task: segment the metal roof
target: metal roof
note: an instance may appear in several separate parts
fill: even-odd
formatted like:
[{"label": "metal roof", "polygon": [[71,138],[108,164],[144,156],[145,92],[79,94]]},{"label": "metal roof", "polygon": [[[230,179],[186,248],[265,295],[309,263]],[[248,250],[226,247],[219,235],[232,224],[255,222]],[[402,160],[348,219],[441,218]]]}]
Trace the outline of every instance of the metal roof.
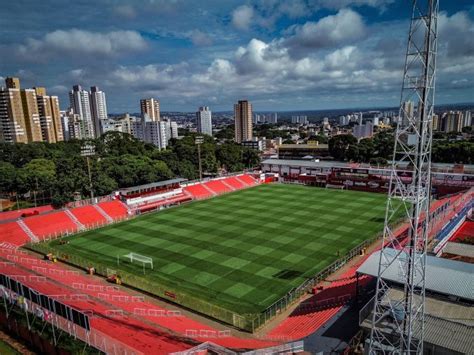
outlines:
[{"label": "metal roof", "polygon": [[468,354],[472,352],[474,348],[474,327],[440,318],[434,317],[430,315],[425,315],[424,330],[424,341],[448,349],[456,351],[462,354]]},{"label": "metal roof", "polygon": [[[471,301],[474,301],[474,265],[468,263],[434,257],[435,256],[426,256],[426,282],[425,284],[426,290],[445,295],[457,297]],[[380,254],[379,250],[370,256],[357,270],[358,273],[377,276]],[[398,262],[393,262],[384,273],[384,279],[402,285],[403,281],[398,269]],[[400,253],[392,248],[386,251],[388,256],[394,258],[399,254],[397,258],[407,258],[406,254]]]},{"label": "metal roof", "polygon": [[444,248],[443,249],[443,253],[451,254],[465,257],[474,258],[474,245],[464,244],[462,243],[448,242]]},{"label": "metal roof", "polygon": [[316,167],[320,168],[325,167],[329,168],[330,167],[348,167],[348,164],[343,162],[326,161],[322,161],[316,162],[318,161],[298,160],[273,159],[266,159],[260,164],[278,165],[282,165],[304,167],[312,167],[316,168]]},{"label": "metal roof", "polygon": [[[370,164],[363,163],[354,165],[348,162],[334,161],[323,160],[318,162],[313,161],[301,160],[267,159],[263,161],[262,160],[262,164],[283,165],[309,167],[347,167],[345,168],[353,167],[363,169],[374,168],[378,168],[375,166],[370,166]],[[454,168],[455,164],[433,163],[432,166],[434,172],[437,169],[450,169]],[[465,174],[471,174],[474,170],[474,165],[464,165]],[[381,168],[390,169],[390,165],[385,167],[379,167]],[[400,163],[399,168],[403,170],[403,166]]]},{"label": "metal roof", "polygon": [[180,183],[188,180],[186,179],[180,178],[176,178],[174,179],[173,179],[162,181],[147,184],[136,186],[120,189],[121,192],[126,192],[130,191],[143,190],[147,189],[152,188],[169,185],[169,184]]}]

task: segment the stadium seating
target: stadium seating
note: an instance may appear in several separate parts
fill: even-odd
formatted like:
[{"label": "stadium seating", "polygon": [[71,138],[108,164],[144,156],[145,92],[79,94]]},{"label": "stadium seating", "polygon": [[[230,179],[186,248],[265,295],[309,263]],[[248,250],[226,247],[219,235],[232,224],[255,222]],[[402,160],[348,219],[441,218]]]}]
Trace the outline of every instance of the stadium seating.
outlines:
[{"label": "stadium seating", "polygon": [[115,200],[111,201],[102,202],[98,203],[98,205],[102,210],[114,220],[121,219],[127,216],[128,215],[128,211],[127,207],[120,201],[118,200]]},{"label": "stadium seating", "polygon": [[[159,346],[169,346],[170,335],[157,330],[154,325],[181,335],[179,339],[174,337],[172,343],[183,348],[189,347],[187,342],[183,338],[190,329],[197,332],[196,341],[212,341],[220,345],[233,348],[261,348],[276,345],[278,343],[253,339],[242,339],[231,336],[219,337],[217,329],[181,314],[176,314],[171,310],[147,301],[146,297],[139,300],[130,301],[132,297],[137,295],[123,288],[111,285],[98,278],[91,277],[79,271],[70,269],[59,263],[52,263],[44,261],[31,254],[26,255],[22,252],[16,255],[16,259],[10,259],[9,255],[15,256],[15,251],[0,248],[0,261],[14,260],[15,266],[0,264],[0,272],[10,275],[17,275],[26,279],[24,283],[43,293],[50,295],[59,295],[64,303],[73,305],[80,310],[93,311],[94,316],[91,320],[91,327],[122,341],[126,344],[146,353],[153,353],[157,349],[164,349]],[[118,311],[120,315],[118,320],[107,315],[108,310]],[[136,346],[146,345],[153,348],[145,349]],[[38,281],[38,276],[46,277],[42,281]],[[73,299],[80,294],[82,300]],[[138,316],[145,309],[147,314]],[[34,275],[33,280],[29,278]]]},{"label": "stadium seating", "polygon": [[19,246],[29,242],[30,239],[17,222],[9,222],[7,223],[0,224],[0,242],[4,242],[13,244]]},{"label": "stadium seating", "polygon": [[99,211],[90,205],[70,209],[71,213],[75,216],[80,223],[86,227],[90,227],[104,224],[107,222],[106,218],[102,215],[101,215]]},{"label": "stadium seating", "polygon": [[78,227],[67,214],[63,211],[56,212],[45,214],[24,219],[24,222],[27,226],[37,237],[41,239],[45,238],[49,236],[54,236],[66,233],[77,232]]},{"label": "stadium seating", "polygon": [[244,187],[248,187],[247,186],[236,178],[234,177],[230,177],[225,179],[225,182],[236,190],[246,188]]},{"label": "stadium seating", "polygon": [[305,313],[291,315],[276,327],[269,333],[267,334],[267,338],[270,339],[286,338],[289,340],[297,340],[312,334],[327,322],[342,308],[337,306],[336,307],[330,308],[315,312],[304,314]]},{"label": "stadium seating", "polygon": [[[185,342],[173,339],[163,332],[132,316],[122,315],[119,321],[114,317],[109,315],[111,310],[109,306],[98,299],[81,300],[77,298],[78,291],[49,278],[50,274],[43,280],[39,280],[34,273],[19,266],[1,265],[0,271],[7,275],[13,275],[23,283],[41,293],[48,295],[53,298],[57,297],[64,303],[72,306],[77,310],[91,312],[95,315],[90,318],[90,325],[93,333],[96,330],[106,337],[100,337],[99,341],[104,342],[106,339],[114,343],[125,353],[133,353],[138,350],[141,353],[167,353],[184,350],[191,346]],[[116,352],[114,346],[109,346],[107,353]],[[42,264],[46,270],[52,270],[57,268]],[[81,292],[81,296],[85,293]]]},{"label": "stadium seating", "polygon": [[233,191],[221,181],[219,180],[212,180],[207,182],[204,185],[206,186],[217,194],[219,195],[225,193]]},{"label": "stadium seating", "polygon": [[242,175],[239,175],[238,178],[240,180],[246,184],[248,186],[252,186],[256,185],[257,181],[251,176],[246,174]]},{"label": "stadium seating", "polygon": [[53,207],[50,205],[43,205],[45,206],[40,206],[36,207],[21,209],[12,211],[0,212],[0,221],[12,220],[17,219],[23,216],[34,215],[40,214],[46,212],[53,210]]},{"label": "stadium seating", "polygon": [[193,196],[193,197],[197,199],[201,199],[208,198],[212,196],[211,192],[201,185],[201,184],[197,183],[199,184],[191,185],[187,186],[182,189],[189,193]]},{"label": "stadium seating", "polygon": [[453,241],[460,241],[468,237],[473,237],[474,235],[474,222],[467,220],[466,220],[456,232],[452,238],[450,239]]}]

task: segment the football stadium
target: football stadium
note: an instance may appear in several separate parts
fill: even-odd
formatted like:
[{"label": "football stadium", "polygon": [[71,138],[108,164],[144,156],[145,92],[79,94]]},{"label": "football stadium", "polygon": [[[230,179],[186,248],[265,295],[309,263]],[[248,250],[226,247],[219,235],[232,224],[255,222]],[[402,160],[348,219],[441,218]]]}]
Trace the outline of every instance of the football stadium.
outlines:
[{"label": "football stadium", "polygon": [[[48,242],[43,246],[73,264],[85,267],[91,265],[100,273],[118,273],[126,283],[238,327],[252,331],[264,322],[259,316],[311,279],[316,277],[337,261],[342,259],[352,250],[374,239],[383,229],[386,195],[363,192],[331,190],[297,185],[266,184],[146,215],[109,226]],[[273,309],[265,319],[276,313]]]},{"label": "football stadium", "polygon": [[[61,209],[46,206],[0,213],[0,282],[4,303],[18,306],[7,314],[6,323],[21,318],[37,327],[65,335],[48,342],[41,350],[50,354],[49,346],[89,347],[86,353],[97,351],[116,354],[183,353],[204,350],[231,354],[254,349],[268,353],[298,352],[317,344],[317,349],[354,349],[360,342],[360,331],[367,333],[372,306],[387,194],[380,190],[388,179],[385,174],[362,174],[361,168],[347,167],[324,167],[327,173],[323,187],[316,187],[308,177],[317,176],[321,185],[321,171],[316,175],[301,161],[281,161],[278,173],[266,172],[242,173],[197,181],[175,179],[122,189],[93,201],[76,201]],[[430,327],[437,330],[447,322],[460,330],[451,348],[462,353],[467,347],[472,323],[448,320],[454,311],[461,316],[470,310],[451,301],[453,297],[467,304],[472,304],[472,291],[463,286],[473,271],[468,263],[473,258],[465,241],[472,237],[472,214],[474,186],[464,186],[445,179],[443,190],[459,188],[459,192],[442,195],[431,203],[427,288],[433,294]],[[409,223],[400,216],[396,216],[391,227],[400,247],[408,243]],[[401,286],[397,269],[386,275],[391,287],[386,297],[397,295]],[[440,348],[447,341],[429,333],[425,341],[431,347]],[[439,282],[438,274],[446,274],[454,288]],[[301,165],[296,175],[295,163]]]}]

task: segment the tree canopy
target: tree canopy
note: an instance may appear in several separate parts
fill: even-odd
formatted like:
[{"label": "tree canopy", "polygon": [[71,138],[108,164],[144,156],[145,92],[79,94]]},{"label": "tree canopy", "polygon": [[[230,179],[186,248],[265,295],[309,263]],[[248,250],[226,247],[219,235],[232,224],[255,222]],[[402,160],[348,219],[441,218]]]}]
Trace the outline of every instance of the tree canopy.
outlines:
[{"label": "tree canopy", "polygon": [[[95,147],[95,155],[89,158],[94,194],[98,196],[107,194],[117,189],[169,179],[178,176],[189,179],[198,179],[198,154],[195,142],[196,133],[189,133],[180,139],[172,139],[167,150],[160,150],[155,146],[139,141],[130,135],[117,132],[110,132],[97,139],[84,141],[74,140],[52,144],[46,143],[20,144],[0,143],[0,194],[5,195],[23,195],[33,191],[40,192],[46,203],[52,202],[58,205],[72,199],[75,193],[80,193],[84,197],[90,196],[89,178],[86,158],[81,156],[81,146],[86,143]],[[222,168],[230,172],[239,171],[245,167],[259,165],[259,153],[229,141],[217,144],[214,138],[204,135],[204,142],[201,146],[201,157],[203,172],[208,175],[214,175]]]}]

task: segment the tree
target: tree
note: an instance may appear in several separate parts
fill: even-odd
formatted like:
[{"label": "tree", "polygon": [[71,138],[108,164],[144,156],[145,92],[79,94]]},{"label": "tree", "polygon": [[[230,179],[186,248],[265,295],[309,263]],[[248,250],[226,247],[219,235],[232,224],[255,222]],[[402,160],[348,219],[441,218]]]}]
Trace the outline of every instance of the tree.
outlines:
[{"label": "tree", "polygon": [[329,139],[329,152],[332,157],[337,160],[341,160],[342,161],[346,159],[346,155],[349,145],[353,144],[353,145],[357,144],[357,139],[353,135],[347,134],[340,134],[342,135],[337,135]]},{"label": "tree", "polygon": [[21,167],[20,173],[22,176],[22,180],[25,185],[25,190],[34,190],[36,191],[41,190],[43,191],[51,189],[56,178],[56,166],[54,162],[50,160],[44,159],[33,159],[22,168]]},{"label": "tree", "polygon": [[232,124],[227,126],[226,127],[221,129],[214,134],[214,137],[218,139],[225,140],[231,140],[234,138],[235,134],[234,125]]},{"label": "tree", "polygon": [[359,158],[361,162],[369,162],[372,157],[373,157],[375,152],[373,140],[370,138],[365,138],[360,141],[358,145],[359,154]]},{"label": "tree", "polygon": [[216,152],[216,157],[219,162],[219,164],[223,167],[228,171],[232,172],[236,171],[243,170],[244,166],[242,163],[242,150],[241,146],[235,143],[225,143],[217,147]]},{"label": "tree", "polygon": [[14,191],[15,190],[16,180],[16,169],[11,163],[5,162],[0,162],[0,193],[9,193]]},{"label": "tree", "polygon": [[349,161],[358,162],[359,160],[359,149],[357,145],[351,144],[348,148],[346,154],[346,156]]},{"label": "tree", "polygon": [[258,151],[253,149],[245,148],[243,150],[243,157],[242,162],[245,167],[249,167],[249,168],[257,166],[260,162],[260,156]]}]

